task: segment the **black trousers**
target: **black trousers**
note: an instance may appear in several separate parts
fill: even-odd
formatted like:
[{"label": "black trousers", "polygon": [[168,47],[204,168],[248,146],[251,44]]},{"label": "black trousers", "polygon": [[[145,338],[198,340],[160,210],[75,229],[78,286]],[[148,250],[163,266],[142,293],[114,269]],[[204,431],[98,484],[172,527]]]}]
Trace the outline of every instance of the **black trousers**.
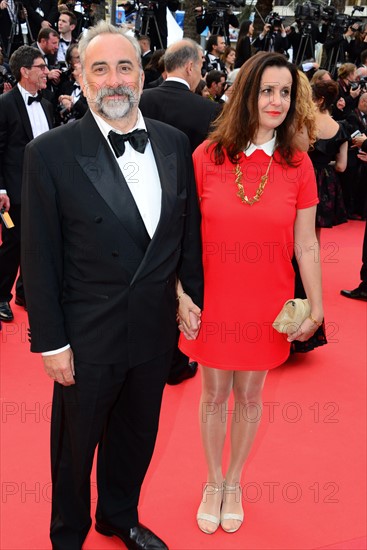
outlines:
[{"label": "black trousers", "polygon": [[360,275],[361,281],[362,281],[360,285],[363,290],[367,292],[367,221],[366,223],[364,237],[362,251],[362,265]]},{"label": "black trousers", "polygon": [[21,229],[20,225],[21,219],[21,205],[12,205],[9,211],[9,213],[14,223],[14,227],[8,230],[3,224],[2,229],[2,243],[0,247],[0,302],[5,301],[10,302],[12,296],[11,291],[17,275],[20,264],[20,241]]},{"label": "black trousers", "polygon": [[96,519],[120,529],[128,529],[138,524],[138,503],[141,487],[153,453],[158,427],[162,395],[172,359],[173,350],[144,364],[129,368],[127,363],[112,365],[91,365],[75,362],[75,385],[67,387],[55,383],[53,401],[51,432],[51,458],[53,491],[52,498],[51,539],[54,550],[80,550],[91,525],[90,508],[90,477],[95,449],[98,444],[97,479],[98,498]]}]

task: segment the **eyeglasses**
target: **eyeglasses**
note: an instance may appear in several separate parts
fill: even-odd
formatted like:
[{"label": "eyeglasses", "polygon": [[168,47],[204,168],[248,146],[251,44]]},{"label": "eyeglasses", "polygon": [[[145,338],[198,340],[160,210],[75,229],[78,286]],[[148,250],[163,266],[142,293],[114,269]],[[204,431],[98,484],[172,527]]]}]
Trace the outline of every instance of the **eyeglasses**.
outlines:
[{"label": "eyeglasses", "polygon": [[41,71],[45,71],[47,69],[47,65],[45,64],[40,64],[38,65],[32,65],[31,68],[39,68]]}]

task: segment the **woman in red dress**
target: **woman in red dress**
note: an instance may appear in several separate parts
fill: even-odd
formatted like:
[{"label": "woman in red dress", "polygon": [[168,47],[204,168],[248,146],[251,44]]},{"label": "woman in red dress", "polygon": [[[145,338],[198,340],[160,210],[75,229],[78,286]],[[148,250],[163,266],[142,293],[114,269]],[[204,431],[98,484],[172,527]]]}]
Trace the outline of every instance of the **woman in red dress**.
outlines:
[{"label": "woman in red dress", "polygon": [[[261,395],[267,371],[286,362],[293,339],[304,341],[312,336],[323,320],[320,267],[315,229],[315,213],[318,200],[314,171],[307,154],[295,151],[296,103],[298,80],[297,70],[282,55],[262,52],[252,57],[243,65],[233,87],[232,99],[225,107],[209,139],[195,150],[194,165],[201,210],[205,291],[200,331],[196,339],[181,338],[180,347],[183,352],[201,364],[202,380],[202,394],[200,408],[201,430],[208,470],[197,518],[199,528],[209,535],[220,526],[229,533],[237,531],[243,522],[241,483],[242,471],[258,429],[262,406]],[[307,296],[311,306],[311,314],[294,333],[287,336],[274,331],[272,323],[286,301],[294,295],[294,273],[291,261],[294,250]],[[231,406],[231,454],[227,472],[223,471],[222,456],[227,427],[228,400],[232,391],[234,395],[234,412]],[[179,328],[190,338],[195,338],[195,318],[190,329],[182,313]],[[187,308],[188,298],[178,289],[180,309]]]}]

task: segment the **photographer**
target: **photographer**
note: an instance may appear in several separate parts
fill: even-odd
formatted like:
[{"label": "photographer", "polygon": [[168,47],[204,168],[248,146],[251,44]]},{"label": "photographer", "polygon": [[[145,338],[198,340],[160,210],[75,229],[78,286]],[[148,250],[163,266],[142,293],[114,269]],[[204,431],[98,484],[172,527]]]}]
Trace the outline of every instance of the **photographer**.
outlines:
[{"label": "photographer", "polygon": [[354,63],[358,66],[362,63],[361,56],[362,52],[367,49],[367,23],[363,25],[360,25],[356,33],[355,33],[353,42],[350,44],[349,53],[349,60]]},{"label": "photographer", "polygon": [[[13,0],[0,0],[0,39],[2,46],[4,55],[8,58],[16,49],[24,43],[21,26],[21,24],[25,22],[27,14],[22,4]],[[12,37],[11,43],[8,42],[11,35]]]},{"label": "photographer", "polygon": [[356,108],[358,103],[358,99],[361,92],[361,88],[358,83],[358,77],[356,65],[349,63],[345,63],[338,68],[338,80],[339,92],[338,99],[343,98],[346,104],[341,109],[334,105],[332,112],[333,118],[336,120],[341,120],[346,118],[350,114],[352,110]]},{"label": "photographer", "polygon": [[266,18],[263,30],[258,37],[254,40],[252,45],[259,51],[264,51],[281,53],[285,54],[289,47],[289,45],[285,29],[283,25],[282,20],[277,14],[271,13]]},{"label": "photographer", "polygon": [[359,27],[358,23],[354,23],[345,29],[338,24],[334,26],[334,24],[329,27],[328,35],[325,41],[324,46],[326,57],[325,68],[331,72],[335,78],[335,75],[337,66],[341,63],[345,63],[346,59],[354,56],[351,54],[354,44],[354,37],[357,32]]},{"label": "photographer", "polygon": [[88,105],[80,86],[81,68],[80,62],[72,69],[70,80],[60,87],[61,94],[58,98],[59,103],[56,115],[57,125],[61,125],[82,118],[88,109]]},{"label": "photographer", "polygon": [[315,48],[316,42],[324,43],[327,33],[327,26],[324,22],[320,29],[318,24],[314,21],[296,19],[295,23],[285,29],[287,34],[289,46],[293,48],[293,61],[297,66],[305,60],[315,59]]},{"label": "photographer", "polygon": [[0,94],[6,93],[12,89],[16,84],[16,79],[12,76],[9,65],[4,63],[3,54],[0,46]]},{"label": "photographer", "polygon": [[[217,35],[218,34],[223,34],[227,45],[230,45],[229,26],[236,28],[240,26],[239,20],[233,12],[232,6],[228,4],[226,0],[221,1],[213,0],[212,7],[206,8],[200,7],[196,7],[195,10],[198,14],[196,17],[196,29],[198,34],[201,34],[207,27],[211,34]],[[232,2],[237,5],[239,2]]]}]

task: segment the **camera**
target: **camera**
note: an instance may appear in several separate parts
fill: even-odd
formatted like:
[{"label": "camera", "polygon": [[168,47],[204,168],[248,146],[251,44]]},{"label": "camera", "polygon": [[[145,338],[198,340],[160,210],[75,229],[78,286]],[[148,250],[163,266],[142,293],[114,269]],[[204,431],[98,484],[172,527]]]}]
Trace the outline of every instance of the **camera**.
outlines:
[{"label": "camera", "polygon": [[0,93],[1,95],[4,91],[4,83],[9,83],[14,88],[17,84],[16,80],[13,75],[9,74],[4,66],[0,65]]},{"label": "camera", "polygon": [[351,85],[351,90],[355,90],[360,86],[361,93],[367,91],[367,77],[361,77],[359,81],[357,82],[352,82]]},{"label": "camera", "polygon": [[51,69],[56,69],[61,71],[61,73],[65,73],[69,71],[70,71],[70,67],[68,65],[65,61],[60,61],[58,62],[49,69],[53,70]]},{"label": "camera", "polygon": [[306,2],[303,4],[297,4],[295,11],[295,19],[301,21],[314,22],[318,22],[321,18],[322,11],[322,7],[318,4],[314,2]]},{"label": "camera", "polygon": [[280,28],[282,24],[285,19],[286,18],[279,16],[278,12],[271,12],[266,16],[265,20],[265,24],[270,24],[271,26],[271,31],[274,31],[274,28]]},{"label": "camera", "polygon": [[246,0],[209,0],[208,5],[210,8],[219,10],[228,9],[233,6],[234,7],[244,7],[246,4]]}]

